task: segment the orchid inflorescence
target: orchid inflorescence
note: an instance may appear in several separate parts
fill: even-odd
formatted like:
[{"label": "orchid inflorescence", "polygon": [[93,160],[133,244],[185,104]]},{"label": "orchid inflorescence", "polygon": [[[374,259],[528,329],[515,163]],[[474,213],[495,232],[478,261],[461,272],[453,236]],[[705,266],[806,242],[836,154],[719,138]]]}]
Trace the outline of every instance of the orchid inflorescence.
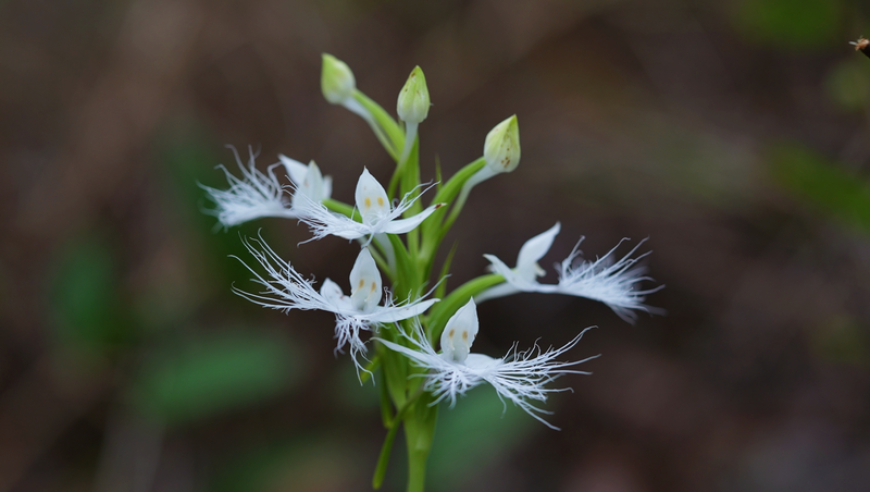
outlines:
[{"label": "orchid inflorescence", "polygon": [[[420,182],[418,127],[429,115],[429,95],[423,71],[417,66],[400,92],[397,105],[398,123],[380,106],[356,89],[354,75],[345,63],[324,54],[321,87],[327,102],[343,106],[364,119],[397,165],[386,189],[367,169],[363,169],[357,183],[353,206],[331,198],[332,182],[313,161],[306,165],[283,155],[263,172],[256,168],[253,155],[245,165],[236,154],[241,174],[240,179],[221,166],[229,183],[228,190],[202,186],[217,206],[210,211],[225,228],[264,217],[292,218],[309,226],[313,241],[332,236],[358,242],[361,247],[349,276],[350,294],[327,277],[318,288],[314,279],[307,278],[266,244],[262,237],[241,240],[257,264],[247,267],[253,275],[254,291],[233,287],[234,292],[259,305],[288,312],[295,309],[334,312],[336,352],[348,351],[362,383],[372,378],[381,393],[382,414],[388,433],[377,464],[373,486],[381,486],[398,424],[404,426],[409,458],[408,491],[423,491],[426,458],[431,447],[439,402],[448,401],[451,407],[471,388],[488,382],[503,401],[510,401],[549,427],[556,428],[542,417],[550,412],[541,407],[550,393],[569,389],[548,387],[555,379],[567,374],[589,374],[576,368],[591,357],[573,361],[556,360],[577,345],[587,328],[560,348],[518,350],[517,343],[500,359],[470,351],[479,329],[476,303],[511,294],[530,292],[578,296],[602,302],[627,321],[634,321],[637,311],[649,311],[643,298],[659,288],[640,288],[642,282],[650,280],[637,262],[649,253],[634,256],[643,240],[618,259],[614,249],[595,261],[584,261],[577,246],[559,266],[557,284],[543,284],[536,280],[546,272],[537,264],[550,248],[560,229],[560,223],[527,241],[520,250],[514,269],[493,255],[486,255],[491,271],[447,293],[447,281],[453,250],[433,276],[435,259],[441,243],[459,215],[473,187],[497,175],[515,170],[521,158],[517,116],[512,116],[495,126],[485,138],[483,154],[445,181],[427,185]],[[429,206],[423,208],[421,196],[435,192]],[[381,272],[386,274],[393,289],[384,289]]]}]

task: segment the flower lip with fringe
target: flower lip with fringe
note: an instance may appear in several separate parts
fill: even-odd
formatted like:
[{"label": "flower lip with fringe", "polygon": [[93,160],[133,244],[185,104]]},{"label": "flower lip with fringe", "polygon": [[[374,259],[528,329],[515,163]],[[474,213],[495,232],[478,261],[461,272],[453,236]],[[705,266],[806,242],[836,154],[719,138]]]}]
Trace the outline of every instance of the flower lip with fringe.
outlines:
[{"label": "flower lip with fringe", "polygon": [[[242,175],[241,180],[232,174],[222,165],[218,166],[224,173],[231,188],[222,190],[200,184],[217,207],[205,212],[217,217],[221,225],[225,228],[236,226],[249,221],[265,217],[299,219],[305,211],[300,205],[300,195],[304,195],[308,201],[320,202],[331,195],[331,178],[322,176],[318,167],[313,161],[307,166],[280,154],[281,162],[268,166],[265,174],[256,169],[255,164],[256,153],[250,152],[247,168],[243,163],[235,148],[231,147]],[[280,183],[274,169],[280,165],[284,166],[292,183],[293,195],[287,197],[287,187]]]},{"label": "flower lip with fringe", "polygon": [[261,306],[288,312],[294,309],[305,310],[320,310],[334,313],[336,317],[335,337],[337,341],[336,351],[341,351],[346,344],[350,346],[351,357],[358,370],[362,369],[357,356],[366,352],[366,347],[360,336],[361,330],[373,331],[377,324],[397,322],[423,313],[439,299],[409,301],[402,305],[395,305],[389,292],[385,303],[381,305],[383,295],[382,280],[372,255],[366,247],[361,250],[350,273],[351,295],[347,296],[337,284],[329,279],[325,279],[319,292],[314,287],[314,281],[306,279],[294,269],[290,263],[283,260],[260,238],[242,239],[248,251],[266,271],[265,277],[256,272],[243,261],[239,259],[254,276],[252,281],[264,288],[260,293],[253,293],[234,287],[233,291],[242,297]]},{"label": "flower lip with fringe", "polygon": [[646,295],[661,290],[664,286],[642,290],[637,288],[638,283],[652,279],[644,274],[647,270],[642,266],[634,266],[638,261],[647,256],[649,251],[634,258],[631,257],[646,240],[642,240],[623,257],[614,261],[615,250],[627,239],[623,240],[602,257],[592,261],[583,260],[579,248],[583,236],[568,257],[562,261],[559,270],[559,280],[557,284],[541,284],[536,279],[546,273],[537,263],[548,251],[561,228],[558,222],[553,227],[527,241],[520,250],[516,267],[512,269],[494,255],[483,255],[490,262],[492,271],[505,277],[506,283],[490,288],[475,296],[477,302],[522,292],[551,293],[576,296],[603,302],[625,321],[632,323],[636,318],[635,310],[653,312],[657,310],[643,304]]},{"label": "flower lip with fringe", "polygon": [[545,403],[549,394],[572,390],[568,388],[546,388],[545,385],[566,374],[579,374],[588,375],[592,373],[569,368],[598,357],[598,355],[574,362],[561,362],[554,360],[574,347],[591,327],[585,329],[569,342],[560,348],[543,350],[537,345],[527,351],[518,351],[515,343],[505,357],[496,359],[482,354],[471,353],[470,349],[479,327],[475,303],[472,299],[451,317],[446,326],[441,339],[441,353],[436,353],[418,322],[414,328],[415,332],[410,334],[397,327],[409,346],[401,345],[378,337],[374,338],[389,348],[410,358],[415,364],[429,370],[423,387],[434,395],[433,405],[447,399],[453,407],[457,398],[476,386],[485,382],[493,386],[500,398],[509,400],[533,417],[552,429],[559,430],[541,416],[553,413],[536,406],[535,402]]}]

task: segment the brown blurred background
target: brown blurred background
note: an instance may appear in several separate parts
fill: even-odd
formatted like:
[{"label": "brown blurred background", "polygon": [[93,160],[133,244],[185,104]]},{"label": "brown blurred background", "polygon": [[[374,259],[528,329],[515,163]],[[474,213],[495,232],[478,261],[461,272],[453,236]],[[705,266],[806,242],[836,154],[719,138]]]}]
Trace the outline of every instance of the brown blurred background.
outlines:
[{"label": "brown blurred background", "polygon": [[[583,367],[595,375],[560,380],[575,390],[552,398],[554,433],[511,406],[504,410],[490,389],[477,389],[441,415],[428,476],[431,491],[860,491],[870,487],[870,61],[846,44],[869,31],[870,6],[856,0],[539,0],[352,1],[6,0],[0,8],[0,491],[366,491],[383,436],[374,389],[360,386],[346,356],[333,357],[332,315],[267,311],[230,294],[250,276],[228,254],[242,254],[238,235],[262,232],[272,246],[305,273],[344,282],[357,247],[335,238],[298,246],[308,232],[291,221],[265,220],[225,232],[201,211],[209,206],[197,184],[225,185],[216,163],[234,164],[228,144],[259,151],[262,168],[284,153],[304,162],[313,159],[336,180],[334,196],[349,202],[362,165],[384,180],[393,164],[359,118],[324,101],[319,92],[320,54],[329,51],[353,67],[359,88],[392,112],[399,89],[415,63],[424,68],[434,105],[421,129],[423,175],[431,180],[437,160],[448,175],[479,156],[487,130],[514,112],[519,117],[524,155],[519,169],[478,186],[451,236],[459,245],[450,282],[453,287],[485,271],[484,252],[512,262],[523,241],[561,221],[563,230],[543,267],[564,258],[582,234],[587,256],[602,255],[622,237],[649,238],[649,271],[666,288],[648,300],[668,313],[627,325],[604,306],[570,297],[523,295],[487,302],[479,308],[482,326],[476,350],[499,356],[513,343],[563,344],[585,326],[598,325],[570,356],[604,355]],[[404,473],[401,448],[396,448],[386,490],[401,490]]]}]

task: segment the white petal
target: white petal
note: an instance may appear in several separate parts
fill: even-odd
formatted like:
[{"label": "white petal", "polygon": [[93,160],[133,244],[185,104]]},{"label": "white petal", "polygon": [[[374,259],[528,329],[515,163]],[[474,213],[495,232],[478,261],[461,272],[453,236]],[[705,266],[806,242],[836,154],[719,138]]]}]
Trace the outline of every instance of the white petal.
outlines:
[{"label": "white petal", "polygon": [[391,210],[390,202],[385,190],[377,180],[365,169],[359,178],[355,193],[356,205],[362,217],[363,223],[370,224],[377,222],[381,218],[389,214]]},{"label": "white petal", "polygon": [[441,204],[436,204],[409,218],[404,219],[392,220],[383,226],[383,232],[393,234],[400,234],[409,232],[418,226],[436,210],[442,206]]},{"label": "white petal", "polygon": [[323,186],[323,177],[319,168],[313,160],[309,164],[308,172],[306,178],[303,182],[302,187],[310,199],[315,202],[320,202],[324,199]]},{"label": "white petal", "polygon": [[502,363],[504,359],[496,359],[483,354],[470,353],[465,362],[466,366],[473,370],[486,371],[492,370]]},{"label": "white petal", "polygon": [[344,309],[350,308],[350,302],[349,297],[345,296],[340,286],[328,278],[324,280],[324,281],[320,291],[321,296],[335,306]]},{"label": "white petal", "polygon": [[279,153],[279,160],[285,167],[288,175],[291,180],[298,188],[304,181],[308,171],[308,166],[300,162]]},{"label": "white petal", "polygon": [[411,318],[423,313],[433,304],[440,299],[430,299],[423,301],[416,301],[410,305],[381,307],[377,308],[372,312],[365,317],[372,322],[377,323],[389,323]]},{"label": "white petal", "polygon": [[470,299],[468,303],[459,309],[447,322],[441,336],[441,348],[444,356],[449,360],[461,363],[464,363],[470,352],[471,347],[478,332],[479,324],[474,300]]},{"label": "white petal", "polygon": [[541,276],[545,273],[539,266],[537,262],[548,252],[553,243],[555,236],[560,232],[560,223],[557,222],[552,228],[532,238],[525,243],[519,251],[516,268],[517,274],[526,280],[533,281],[537,276]]},{"label": "white petal", "polygon": [[360,252],[350,273],[351,291],[351,301],[354,308],[362,312],[371,312],[380,302],[383,294],[382,287],[382,279],[376,264],[368,248],[363,248]]},{"label": "white petal", "polygon": [[[539,283],[533,279],[529,280],[517,274],[515,270],[511,269],[503,262],[498,258],[492,255],[483,255],[491,264],[492,271],[505,277],[506,282],[511,285],[517,290],[525,292],[536,292],[549,293],[555,291],[555,286],[545,285]],[[510,291],[506,289],[503,295],[507,295]]]},{"label": "white petal", "polygon": [[323,179],[322,195],[322,199],[327,199],[331,197],[332,189],[332,176],[325,176]]}]

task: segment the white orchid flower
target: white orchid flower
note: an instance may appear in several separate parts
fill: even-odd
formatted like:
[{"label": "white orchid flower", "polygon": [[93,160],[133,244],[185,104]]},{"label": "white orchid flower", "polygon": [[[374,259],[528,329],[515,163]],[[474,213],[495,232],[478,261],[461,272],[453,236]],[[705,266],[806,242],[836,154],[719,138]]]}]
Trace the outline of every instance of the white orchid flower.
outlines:
[{"label": "white orchid flower", "polygon": [[265,288],[260,293],[253,293],[234,288],[234,292],[259,305],[288,312],[292,309],[329,311],[336,315],[335,337],[337,341],[336,351],[340,351],[349,344],[351,357],[358,369],[363,369],[357,358],[358,354],[366,352],[366,347],[359,334],[363,330],[372,331],[377,324],[391,323],[413,317],[423,313],[439,299],[424,300],[420,299],[397,306],[389,295],[382,306],[384,292],[380,273],[368,248],[362,248],[350,273],[351,293],[348,297],[336,283],[327,278],[323,283],[319,292],[315,289],[313,280],[307,280],[293,268],[291,264],[283,260],[261,238],[245,240],[244,245],[266,271],[265,277],[245,265],[254,275],[253,281]]},{"label": "white orchid flower", "polygon": [[408,193],[395,208],[391,204],[384,188],[365,168],[359,179],[355,193],[356,208],[360,214],[362,222],[358,222],[345,216],[335,214],[320,204],[309,200],[304,214],[299,219],[311,227],[314,239],[320,239],[328,235],[332,235],[352,240],[382,234],[400,234],[409,232],[418,226],[443,204],[432,205],[418,214],[404,219],[399,218],[414,202],[418,197],[415,192]]},{"label": "white orchid flower", "polygon": [[559,429],[542,418],[541,414],[550,414],[532,402],[545,402],[549,394],[569,390],[571,388],[545,388],[546,384],[565,374],[589,374],[591,373],[568,369],[598,356],[574,362],[559,362],[555,359],[575,346],[589,327],[561,348],[542,351],[537,345],[529,350],[518,352],[516,343],[503,358],[497,359],[470,351],[479,327],[475,303],[472,299],[452,316],[445,326],[441,339],[441,354],[436,352],[421,329],[410,335],[402,333],[411,346],[405,346],[378,338],[376,339],[392,350],[403,354],[419,366],[429,370],[424,388],[435,396],[434,404],[446,399],[454,406],[457,397],[483,382],[491,384],[500,397],[508,399],[536,419],[553,429]]},{"label": "white orchid flower", "polygon": [[614,262],[614,253],[626,238],[604,256],[593,261],[586,261],[581,258],[582,253],[578,248],[584,237],[580,239],[570,255],[562,261],[559,270],[559,282],[555,284],[541,284],[536,279],[546,273],[537,263],[548,251],[561,228],[558,222],[553,228],[532,238],[523,245],[518,256],[516,267],[512,269],[494,255],[483,255],[490,261],[492,271],[505,277],[506,283],[488,289],[474,297],[477,302],[521,292],[554,293],[582,297],[606,303],[618,316],[631,323],[637,318],[634,310],[650,311],[649,307],[643,304],[646,295],[664,287],[660,286],[652,289],[640,290],[637,285],[644,280],[653,280],[645,275],[645,267],[635,266],[636,262],[649,254],[648,252],[632,258],[636,251],[646,240],[641,241],[624,256]]},{"label": "white orchid flower", "polygon": [[[255,168],[255,155],[251,153],[247,167],[243,164],[237,152],[233,149],[237,162],[242,174],[241,179],[233,175],[222,165],[217,167],[223,170],[230,186],[229,189],[223,190],[200,185],[215,203],[216,208],[207,212],[216,216],[223,227],[231,227],[256,219],[270,217],[298,219],[302,215],[301,196],[306,196],[305,201],[319,202],[331,195],[331,177],[323,178],[318,167],[313,161],[307,166],[280,154],[281,162],[269,166],[265,174]],[[280,183],[273,169],[283,164],[296,190],[292,197],[287,196],[284,185]]]}]

